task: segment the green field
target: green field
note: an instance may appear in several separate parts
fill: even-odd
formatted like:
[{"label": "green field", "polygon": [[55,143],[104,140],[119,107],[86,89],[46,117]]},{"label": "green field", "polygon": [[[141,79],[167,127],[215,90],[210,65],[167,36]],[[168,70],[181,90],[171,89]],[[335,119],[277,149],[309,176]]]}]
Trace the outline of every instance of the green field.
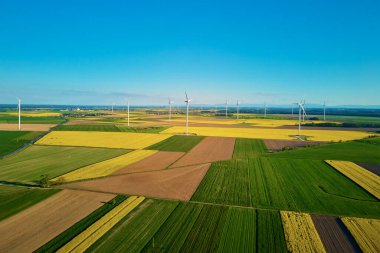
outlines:
[{"label": "green field", "polygon": [[55,252],[60,248],[82,232],[103,216],[111,210],[122,202],[128,197],[119,195],[112,200],[106,203],[97,209],[89,215],[72,226],[63,232],[35,251],[35,253],[51,253]]},{"label": "green field", "polygon": [[249,206],[272,209],[290,210],[325,214],[380,218],[380,203],[363,189],[330,167],[322,161],[311,160],[258,158],[258,159],[235,160],[213,163],[205,177],[192,198],[194,201],[245,206]]},{"label": "green field", "polygon": [[121,155],[127,153],[128,150],[115,149],[95,148],[71,147],[63,147],[41,146],[33,145],[15,154],[0,160],[0,181],[19,182],[33,182],[35,183],[40,179],[41,175],[48,175],[50,179],[87,165],[95,163]]},{"label": "green field", "polygon": [[110,132],[126,132],[147,133],[158,133],[166,129],[167,127],[156,126],[142,127],[131,127],[119,125],[111,125],[113,124],[105,125],[98,124],[92,125],[81,125],[77,124],[79,125],[60,125],[53,130],[58,131],[89,131]]},{"label": "green field", "polygon": [[47,198],[55,193],[60,190],[54,189],[49,189],[31,188],[15,186],[8,185],[4,185],[0,184],[0,221],[23,210]]},{"label": "green field", "polygon": [[175,135],[163,141],[146,148],[150,150],[169,151],[187,152],[190,150],[200,142],[205,137],[199,136],[187,136]]},{"label": "green field", "polygon": [[18,131],[0,131],[0,156],[7,154],[13,151],[34,139],[40,135],[42,134],[42,132],[38,132]]},{"label": "green field", "polygon": [[353,141],[341,143],[337,143],[325,145],[292,150],[279,152],[268,155],[268,156],[278,158],[306,159],[325,160],[340,160],[364,162],[380,163],[380,151],[379,138],[371,138],[360,141]]},{"label": "green field", "polygon": [[234,148],[233,159],[238,159],[251,158],[258,157],[265,153],[266,153],[266,147],[263,141],[262,140],[243,138],[237,138],[235,144]]},{"label": "green field", "polygon": [[[58,124],[64,122],[64,118],[62,117],[49,116],[33,117],[21,116],[21,122],[25,124]],[[18,116],[8,115],[0,114],[0,123],[3,123],[14,124],[18,123]]]},{"label": "green field", "polygon": [[86,252],[139,252],[143,249],[147,242],[149,242],[156,232],[179,203],[176,201],[165,201],[149,199],[146,200],[125,217],[109,231],[92,245]]}]

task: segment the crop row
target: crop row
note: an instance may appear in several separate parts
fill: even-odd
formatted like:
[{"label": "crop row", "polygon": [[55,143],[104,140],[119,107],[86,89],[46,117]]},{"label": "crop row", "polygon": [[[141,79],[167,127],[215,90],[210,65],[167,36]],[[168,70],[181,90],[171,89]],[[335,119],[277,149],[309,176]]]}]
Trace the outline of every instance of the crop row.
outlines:
[{"label": "crop row", "polygon": [[343,174],[365,189],[374,196],[380,199],[380,177],[377,175],[365,169],[354,163],[346,161],[339,161],[327,160],[326,162]]},{"label": "crop row", "polygon": [[142,197],[132,196],[117,206],[97,221],[58,250],[57,252],[63,253],[64,252],[84,252],[88,248],[108,231],[115,225],[125,216],[129,213],[142,202],[146,198]]},{"label": "crop row", "polygon": [[146,150],[136,150],[129,153],[107,160],[87,166],[81,168],[55,178],[51,181],[74,181],[94,178],[106,176],[111,174],[131,164],[141,160],[157,152],[158,151]]},{"label": "crop row", "polygon": [[264,143],[262,140],[252,139],[251,139],[240,138],[236,139],[233,156],[234,159],[241,159],[258,157],[265,153],[266,153],[266,148]]},{"label": "crop row", "polygon": [[211,203],[258,207],[307,212],[314,212],[323,214],[357,216],[362,217],[380,217],[380,203],[371,195],[322,161],[295,159],[277,159],[261,157],[256,159],[239,159],[213,163],[191,199],[195,201]]}]

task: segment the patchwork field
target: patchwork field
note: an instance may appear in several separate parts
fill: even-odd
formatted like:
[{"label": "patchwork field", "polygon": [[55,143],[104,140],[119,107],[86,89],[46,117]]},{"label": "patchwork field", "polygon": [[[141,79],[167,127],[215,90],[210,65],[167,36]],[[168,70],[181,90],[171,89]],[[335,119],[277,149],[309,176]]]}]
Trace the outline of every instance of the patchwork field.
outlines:
[{"label": "patchwork field", "polygon": [[270,157],[281,158],[303,159],[324,160],[341,160],[359,162],[363,162],[380,163],[380,145],[360,141],[353,141],[351,142],[341,143],[337,143],[315,147],[311,147],[275,153],[270,155]]},{"label": "patchwork field", "polygon": [[51,181],[58,182],[66,182],[97,178],[106,176],[111,174],[129,165],[139,161],[156,153],[158,151],[146,150],[136,150],[129,153],[97,163],[86,166],[70,172],[55,178]]},{"label": "patchwork field", "polygon": [[345,218],[347,217],[341,219],[349,230],[359,245],[361,249],[364,253],[375,252],[380,252],[380,220],[376,220],[356,218]]},{"label": "patchwork field", "polygon": [[25,144],[30,142],[37,137],[42,134],[41,132],[37,132],[17,131],[0,131],[0,138],[1,142],[0,149],[0,157],[13,151],[17,149]]},{"label": "patchwork field", "polygon": [[274,209],[299,211],[325,214],[367,217],[380,217],[380,202],[364,190],[322,161],[294,159],[281,159],[260,158],[256,159],[235,160],[213,163],[191,200],[203,202],[267,208]]},{"label": "patchwork field", "polygon": [[301,253],[316,252],[326,252],[323,245],[318,233],[314,226],[313,222],[310,215],[304,213],[300,213],[281,211],[281,217],[284,229],[287,246],[289,252],[297,252]]},{"label": "patchwork field", "polygon": [[377,175],[365,169],[354,163],[345,161],[339,161],[327,160],[326,162],[334,168],[362,187],[374,196],[380,199],[380,177]]},{"label": "patchwork field", "polygon": [[[190,133],[202,136],[212,136],[229,137],[244,138],[267,139],[292,140],[296,140],[295,136],[299,134],[297,129],[280,129],[258,128],[224,128],[202,127],[193,127],[189,126],[189,133]],[[364,138],[370,136],[371,134],[365,132],[355,131],[324,130],[302,130],[302,135],[308,136],[308,140],[315,141],[327,142],[332,141],[336,142],[341,141],[346,141]],[[173,134],[182,134],[186,132],[186,128],[179,126],[175,126],[167,129],[160,133]]]},{"label": "patchwork field", "polygon": [[318,145],[322,145],[321,142],[304,141],[296,140],[275,140],[265,139],[264,142],[268,150],[275,151],[280,151],[287,148],[295,148],[313,146]]},{"label": "patchwork field", "polygon": [[54,189],[48,189],[30,188],[7,185],[0,184],[0,221],[13,215],[45,199],[58,192],[58,190]]},{"label": "patchwork field", "polygon": [[191,136],[175,135],[163,141],[153,145],[147,148],[147,149],[164,151],[167,151],[188,152],[190,150],[195,146],[201,141],[203,140],[203,137],[199,136]]},{"label": "patchwork field", "polygon": [[167,168],[182,156],[185,154],[182,152],[176,152],[158,151],[152,155],[139,161],[125,167],[112,174],[117,175],[132,173],[137,172],[144,172],[158,170],[162,170]]},{"label": "patchwork field", "polygon": [[114,197],[114,195],[98,193],[84,192],[64,190],[29,208],[0,222],[0,234],[2,235],[0,239],[0,252],[30,252],[37,249],[55,237],[102,205]]},{"label": "patchwork field", "polygon": [[325,216],[311,215],[314,225],[327,252],[338,253],[342,252],[349,253],[361,252],[359,247],[355,240],[351,234],[340,219],[335,217],[329,216]]},{"label": "patchwork field", "polygon": [[208,164],[203,164],[201,165],[195,165],[172,169],[157,171],[121,175],[81,182],[66,184],[62,187],[73,189],[78,189],[94,191],[108,192],[121,194],[138,195],[167,199],[167,198],[183,200],[189,200],[197,188],[207,171],[210,165]]},{"label": "patchwork field", "polygon": [[240,159],[253,158],[258,157],[266,153],[266,148],[262,140],[237,138],[239,139],[236,139],[233,156],[233,159]]},{"label": "patchwork field", "polygon": [[53,131],[39,140],[36,144],[45,145],[72,146],[97,147],[112,148],[137,149],[143,149],[147,147],[171,137],[171,135],[167,134],[160,134],[138,133],[130,133],[122,132],[124,133],[114,132],[93,132],[89,131],[85,132],[75,131]]},{"label": "patchwork field", "polygon": [[177,167],[190,165],[195,164],[199,164],[222,160],[228,160],[232,158],[234,148],[235,140],[234,138],[212,137],[206,137],[196,146],[187,153],[170,167]]},{"label": "patchwork field", "polygon": [[49,178],[54,178],[71,171],[79,168],[85,166],[118,156],[126,153],[126,150],[116,149],[89,148],[59,147],[33,145],[13,155],[0,160],[0,180],[4,181],[21,182],[27,182],[36,183],[41,177],[41,175],[48,175]]}]

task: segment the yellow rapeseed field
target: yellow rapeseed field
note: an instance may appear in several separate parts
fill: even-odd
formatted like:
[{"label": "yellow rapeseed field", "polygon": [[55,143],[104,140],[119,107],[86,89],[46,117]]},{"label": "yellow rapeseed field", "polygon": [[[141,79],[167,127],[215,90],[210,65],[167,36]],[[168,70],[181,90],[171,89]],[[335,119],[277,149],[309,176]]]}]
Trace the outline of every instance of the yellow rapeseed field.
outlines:
[{"label": "yellow rapeseed field", "polygon": [[35,143],[41,145],[75,146],[96,147],[114,148],[135,149],[142,149],[164,140],[172,136],[173,135],[167,134],[139,133],[117,132],[102,132],[80,131],[53,131]]},{"label": "yellow rapeseed field", "polygon": [[132,196],[117,206],[93,224],[62,247],[57,252],[61,253],[74,252],[83,252],[87,249],[96,241],[108,231],[136,207],[146,198],[143,197]]},{"label": "yellow rapeseed field", "polygon": [[[288,125],[293,125],[298,124],[298,121],[292,120],[284,120],[262,119],[243,119],[235,120],[228,119],[230,120],[220,119],[211,120],[203,119],[205,120],[199,119],[190,119],[189,121],[190,123],[211,124],[231,125],[240,124],[247,123],[245,124],[250,124],[254,126],[265,127],[276,127]],[[186,120],[184,119],[174,119],[170,121],[177,122],[186,122]]]},{"label": "yellow rapeseed field", "polygon": [[81,168],[68,173],[51,180],[54,181],[58,181],[62,179],[66,182],[69,181],[74,181],[94,178],[106,176],[111,174],[118,170],[123,168],[131,164],[141,160],[159,151],[147,150],[136,150],[129,153],[107,160],[87,166]]},{"label": "yellow rapeseed field", "polygon": [[361,249],[365,253],[380,252],[380,220],[371,219],[355,218],[346,218],[345,216],[342,220],[353,236]]},{"label": "yellow rapeseed field", "polygon": [[315,252],[326,252],[322,242],[311,218],[309,214],[284,211],[280,211],[281,215],[287,247],[290,252],[298,252],[302,253]]},{"label": "yellow rapeseed field", "polygon": [[[206,127],[189,127],[189,133],[192,133],[203,136],[214,136],[233,137],[246,138],[269,139],[289,140],[293,140],[298,133],[298,130],[294,129],[280,129],[258,128],[232,128]],[[308,136],[308,140],[329,142],[330,141],[345,141],[364,138],[370,135],[369,133],[357,131],[324,130],[302,130],[301,134]],[[178,134],[185,133],[186,127],[179,126],[175,126],[167,129],[160,133],[174,134]]]},{"label": "yellow rapeseed field", "polygon": [[362,187],[370,193],[379,199],[380,199],[380,177],[377,175],[365,169],[354,163],[346,161],[339,161],[327,160],[326,162],[343,174]]},{"label": "yellow rapeseed field", "polygon": [[[57,117],[62,115],[61,113],[53,112],[40,112],[36,111],[28,112],[23,111],[21,114],[22,116],[29,117]],[[6,112],[4,113],[0,113],[0,115],[18,116],[18,112]]]}]

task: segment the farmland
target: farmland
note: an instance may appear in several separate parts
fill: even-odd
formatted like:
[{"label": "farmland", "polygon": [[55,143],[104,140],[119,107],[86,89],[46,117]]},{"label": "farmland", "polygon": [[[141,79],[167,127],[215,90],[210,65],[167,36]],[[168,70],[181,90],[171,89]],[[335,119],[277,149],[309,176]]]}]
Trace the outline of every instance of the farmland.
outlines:
[{"label": "farmland", "polygon": [[153,145],[149,147],[147,147],[147,149],[164,151],[171,151],[186,152],[190,150],[200,142],[203,138],[204,137],[198,136],[181,136],[175,135],[163,141]]},{"label": "farmland", "polygon": [[[296,129],[278,129],[274,130],[269,128],[228,128],[200,127],[189,127],[189,132],[197,135],[204,136],[213,136],[230,137],[245,138],[268,139],[290,140],[294,140],[298,133]],[[320,141],[327,142],[332,141],[336,142],[341,141],[346,141],[364,138],[371,135],[365,132],[355,131],[325,130],[303,130],[304,135],[308,136],[308,140],[315,141]],[[180,134],[186,132],[186,128],[181,126],[174,126],[163,131],[160,133],[173,134]]]},{"label": "farmland", "polygon": [[262,140],[237,138],[239,139],[236,139],[234,151],[233,156],[234,159],[238,159],[251,158],[258,157],[265,153],[266,153],[266,148]]},{"label": "farmland", "polygon": [[77,124],[73,125],[61,125],[54,129],[56,131],[86,131],[107,132],[126,132],[147,133],[157,133],[162,131],[165,130],[165,127],[129,127],[121,125],[117,125],[107,124],[108,125],[97,124],[93,125],[89,124]]},{"label": "farmland", "polygon": [[0,131],[0,139],[2,143],[1,142],[0,151],[0,157],[15,150],[20,147],[29,142],[37,137],[43,133],[39,132],[35,132],[15,131]]},{"label": "farmland", "polygon": [[138,133],[125,133],[111,132],[71,131],[53,131],[39,140],[36,144],[45,145],[68,146],[102,147],[107,148],[139,149],[142,149],[164,140],[172,136],[168,134],[160,134]]},{"label": "farmland", "polygon": [[380,252],[380,220],[363,219],[357,218],[348,218],[346,217],[341,219],[352,234],[355,239],[359,245],[363,252],[367,253],[368,252]]},{"label": "farmland", "polygon": [[0,160],[0,180],[4,181],[36,183],[40,179],[41,175],[48,175],[49,178],[54,178],[61,175],[84,166],[85,166],[118,156],[126,153],[126,150],[114,149],[88,148],[59,147],[43,146],[39,146],[33,145],[24,150],[23,150],[4,159]]},{"label": "farmland", "polygon": [[29,188],[7,185],[0,185],[0,221],[13,215],[45,199],[59,191],[55,189],[47,189]]},{"label": "farmland", "polygon": [[344,215],[356,215],[366,217],[380,217],[380,203],[373,197],[348,179],[341,176],[338,172],[331,168],[322,161],[318,161],[295,159],[281,159],[259,158],[258,159],[236,160],[213,163],[204,179],[193,196],[191,200],[204,202],[279,209],[327,214]]},{"label": "farmland", "polygon": [[351,162],[343,161],[337,161],[327,160],[326,162],[330,165],[349,178],[365,189],[374,196],[380,199],[380,177],[377,175]]},{"label": "farmland", "polygon": [[58,181],[60,180],[65,182],[81,180],[102,177],[109,175],[123,168],[128,165],[136,162],[156,153],[158,151],[144,150],[136,150],[129,153],[107,160],[101,162],[86,166],[55,178],[51,181]]}]

